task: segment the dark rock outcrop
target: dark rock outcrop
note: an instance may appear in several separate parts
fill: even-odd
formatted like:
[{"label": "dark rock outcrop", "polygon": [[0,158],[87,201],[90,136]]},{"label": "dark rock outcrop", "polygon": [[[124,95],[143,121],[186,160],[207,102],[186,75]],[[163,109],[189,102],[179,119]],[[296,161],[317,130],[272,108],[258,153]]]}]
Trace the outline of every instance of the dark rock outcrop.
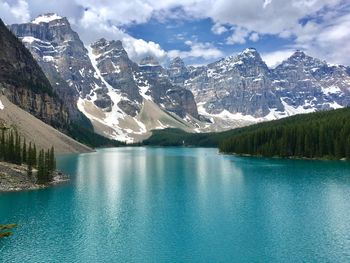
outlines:
[{"label": "dark rock outcrop", "polygon": [[65,130],[69,122],[68,112],[59,98],[52,88],[44,73],[31,54],[19,40],[8,29],[0,19],[0,86],[3,92],[11,101],[36,117],[53,126]]}]

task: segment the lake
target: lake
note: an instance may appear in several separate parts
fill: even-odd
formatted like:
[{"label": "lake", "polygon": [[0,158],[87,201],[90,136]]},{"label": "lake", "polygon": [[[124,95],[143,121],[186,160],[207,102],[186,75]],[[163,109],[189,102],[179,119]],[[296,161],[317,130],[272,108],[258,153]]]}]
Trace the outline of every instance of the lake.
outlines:
[{"label": "lake", "polygon": [[15,223],[19,224],[12,237],[0,240],[0,262],[239,262],[350,262],[350,164],[346,162],[266,159],[219,155],[216,149],[194,148],[140,148],[121,148],[101,149],[94,153],[58,157],[58,168],[71,176],[70,182],[43,190],[0,194],[0,223]]}]

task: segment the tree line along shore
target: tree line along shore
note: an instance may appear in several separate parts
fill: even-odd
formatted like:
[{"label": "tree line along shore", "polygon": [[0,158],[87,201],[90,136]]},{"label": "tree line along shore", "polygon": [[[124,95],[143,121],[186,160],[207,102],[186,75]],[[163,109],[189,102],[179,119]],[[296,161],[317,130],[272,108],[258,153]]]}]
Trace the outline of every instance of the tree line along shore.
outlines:
[{"label": "tree line along shore", "polygon": [[[22,138],[14,128],[1,127],[0,142],[0,190],[16,188],[30,188],[32,187],[25,187],[24,181],[34,186],[39,185],[45,185],[53,182],[57,174],[56,169],[55,151],[53,146],[47,150],[41,149],[37,149],[35,143],[27,142],[25,138]],[[22,182],[21,186],[16,187],[16,182]],[[15,185],[11,188],[11,181]]]}]

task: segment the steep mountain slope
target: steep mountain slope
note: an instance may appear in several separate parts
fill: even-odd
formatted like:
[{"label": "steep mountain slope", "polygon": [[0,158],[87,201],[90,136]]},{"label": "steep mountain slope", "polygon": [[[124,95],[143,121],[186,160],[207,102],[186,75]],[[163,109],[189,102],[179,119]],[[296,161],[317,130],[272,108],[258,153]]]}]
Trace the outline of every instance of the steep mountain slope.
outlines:
[{"label": "steep mountain slope", "polygon": [[106,95],[107,89],[100,78],[96,77],[94,69],[87,55],[87,51],[77,33],[73,31],[67,19],[53,14],[47,14],[38,17],[29,23],[21,24],[15,24],[10,26],[11,31],[18,36],[30,51],[41,67],[50,81],[52,86],[60,97],[69,107],[69,111],[71,118],[75,120],[81,117],[76,105],[79,96],[84,97],[93,92],[97,95],[97,103],[99,102],[108,108],[111,104],[110,98]]},{"label": "steep mountain slope", "polygon": [[195,69],[190,72],[189,77],[185,82],[185,87],[192,90],[198,103],[203,105],[204,110],[211,114],[218,114],[225,110],[232,113],[240,113],[244,115],[252,115],[256,117],[262,117],[268,114],[270,108],[275,108],[282,109],[282,105],[271,89],[270,71],[255,49],[248,49],[235,57],[228,57],[217,62],[211,64],[201,69]]},{"label": "steep mountain slope", "polygon": [[320,110],[334,109],[350,105],[350,79],[349,70],[343,66],[330,65],[325,62],[306,55],[302,51],[297,51],[288,59],[274,69],[269,69],[255,49],[250,48],[235,56],[231,56],[206,66],[186,68],[178,57],[171,63],[167,73],[172,81],[189,89],[193,92],[201,114],[208,117],[214,116],[229,119],[244,119],[254,122],[281,118],[299,113],[305,113]]},{"label": "steep mountain slope", "polygon": [[[108,41],[103,38],[88,47],[90,60],[91,60],[97,76],[101,78],[108,90],[108,95],[112,100],[112,105],[110,109],[101,109],[95,102],[96,98],[93,93],[88,97],[80,98],[78,102],[78,107],[92,122],[96,131],[100,134],[121,140],[130,142],[140,140],[148,136],[150,130],[170,125],[177,127],[183,127],[183,121],[176,113],[180,112],[173,109],[173,113],[169,113],[173,107],[177,109],[176,99],[169,96],[165,96],[160,100],[153,99],[152,90],[159,87],[157,81],[159,77],[157,73],[155,80],[146,74],[150,72],[140,70],[140,66],[130,60],[120,41]],[[161,123],[158,117],[162,115],[168,116]],[[177,88],[185,93],[192,93],[182,88]],[[165,88],[173,87],[170,81]],[[196,105],[192,95],[192,104]],[[169,101],[169,97],[174,100]],[[149,84],[152,82],[157,84]],[[186,114],[186,110],[182,111]],[[192,126],[187,124],[189,128]]]},{"label": "steep mountain slope", "polygon": [[49,147],[54,146],[57,153],[75,153],[88,152],[92,151],[92,149],[72,139],[66,135],[58,131],[52,127],[46,124],[20,108],[8,100],[4,95],[0,95],[0,120],[1,124],[7,127],[12,127],[16,128],[19,132],[21,136],[25,138],[28,143],[30,141],[36,144],[37,148],[41,149],[45,149]]},{"label": "steep mountain slope", "polygon": [[[158,110],[170,113],[171,118],[176,118],[169,123],[181,126],[184,119],[197,119],[198,115],[196,104],[192,93],[188,90],[172,84],[164,73],[163,77],[161,73],[166,71],[158,63],[154,65],[145,60],[140,66],[130,60],[120,41],[109,41],[102,39],[93,44],[89,48],[85,48],[77,33],[72,30],[67,19],[54,14],[45,14],[28,23],[10,26],[11,30],[21,39],[38,61],[54,88],[62,99],[70,105],[69,109],[72,116],[79,116],[79,110],[91,120],[96,131],[105,136],[125,141],[132,141],[141,135],[146,136],[149,131],[147,127],[155,127],[147,123],[143,123],[139,115],[144,107],[144,102],[148,100],[154,103]],[[196,129],[199,125],[191,123],[192,129]],[[181,120],[179,124],[178,116]]]},{"label": "steep mountain slope", "polygon": [[[37,60],[60,98],[69,104],[69,114],[78,120],[81,116],[81,111],[92,123],[95,131],[107,137],[130,142],[141,140],[150,134],[150,130],[170,127],[181,128],[194,132],[220,131],[248,125],[253,123],[281,118],[296,114],[343,107],[350,104],[350,69],[343,66],[333,66],[298,51],[275,69],[269,69],[255,48],[249,48],[235,56],[230,56],[205,66],[188,68],[180,58],[175,58],[167,68],[163,68],[153,57],[146,57],[138,64],[131,60],[120,41],[110,41],[100,39],[88,47],[84,46],[77,33],[72,30],[67,19],[54,14],[47,14],[38,17],[29,23],[10,26],[11,30],[19,36]],[[156,118],[160,116],[168,116],[161,121]]]},{"label": "steep mountain slope", "polygon": [[29,51],[23,45],[7,28],[0,19],[0,87],[2,92],[14,103],[38,118],[51,125],[58,128],[65,129],[69,121],[68,114],[61,101],[53,91],[49,82]]},{"label": "steep mountain slope", "polygon": [[350,75],[346,72],[346,67],[339,65],[330,65],[323,61],[311,57],[300,51],[297,51],[289,58],[273,70],[273,86],[277,91],[277,95],[281,98],[282,102],[302,111],[315,110],[325,110],[335,108],[341,108],[350,104]]}]

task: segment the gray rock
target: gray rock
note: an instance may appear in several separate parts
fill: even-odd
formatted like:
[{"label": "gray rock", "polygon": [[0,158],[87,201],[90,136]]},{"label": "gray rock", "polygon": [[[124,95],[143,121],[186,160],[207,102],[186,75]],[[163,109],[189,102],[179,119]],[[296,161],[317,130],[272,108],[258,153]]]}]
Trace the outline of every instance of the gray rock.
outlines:
[{"label": "gray rock", "polygon": [[[79,96],[83,98],[92,93],[95,89],[99,89],[103,91],[98,93],[102,97],[98,97],[98,101],[104,100],[104,103],[100,104],[106,106],[106,109],[110,108],[111,101],[107,94],[107,89],[101,80],[97,75],[88,56],[88,52],[76,32],[72,30],[71,26],[66,18],[58,18],[45,22],[38,23],[34,21],[29,23],[11,25],[10,28],[13,33],[20,38],[36,59],[60,97],[69,107],[71,117],[79,116],[77,107],[76,106]],[[46,17],[57,17],[57,15],[51,14],[45,14]]]},{"label": "gray rock", "polygon": [[[269,69],[255,49],[250,48],[235,56],[230,56],[205,66],[184,68],[183,64],[179,58],[171,62],[167,73],[174,84],[182,85],[193,92],[196,101],[207,113],[216,114],[226,110],[232,113],[239,113],[256,117],[265,117],[272,111],[280,112],[280,117],[299,112],[305,112],[313,110],[323,110],[340,107],[350,106],[350,100],[349,88],[350,84],[349,69],[343,66],[333,66],[319,60],[306,55],[300,51],[295,52],[290,58],[274,69]],[[295,110],[291,111],[287,106],[292,106]]]},{"label": "gray rock", "polygon": [[185,65],[184,61],[179,57],[176,57],[171,61],[168,70],[167,68],[167,73],[171,82],[179,86],[183,86],[185,82],[185,80],[189,78],[189,71]]}]

